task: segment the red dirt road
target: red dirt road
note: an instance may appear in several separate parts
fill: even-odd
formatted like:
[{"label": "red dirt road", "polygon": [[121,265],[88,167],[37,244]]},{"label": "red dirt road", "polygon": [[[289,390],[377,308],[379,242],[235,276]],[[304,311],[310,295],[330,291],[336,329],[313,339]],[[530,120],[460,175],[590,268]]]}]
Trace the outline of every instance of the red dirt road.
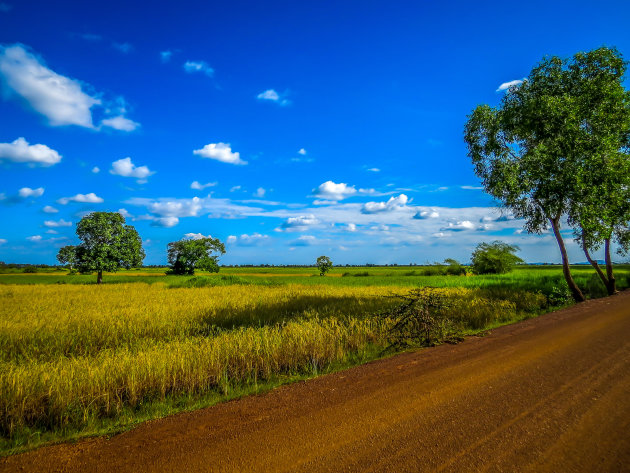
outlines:
[{"label": "red dirt road", "polygon": [[303,383],[286,386],[265,395],[251,397],[206,409],[151,422],[110,439],[92,439],[73,444],[57,445],[0,460],[0,471],[133,472],[199,471],[220,472],[301,471],[305,472],[344,471],[397,472],[446,471],[617,472],[630,471],[630,290],[617,296],[588,302],[572,308],[499,329],[482,338],[472,338],[456,346],[448,345],[382,360]]}]

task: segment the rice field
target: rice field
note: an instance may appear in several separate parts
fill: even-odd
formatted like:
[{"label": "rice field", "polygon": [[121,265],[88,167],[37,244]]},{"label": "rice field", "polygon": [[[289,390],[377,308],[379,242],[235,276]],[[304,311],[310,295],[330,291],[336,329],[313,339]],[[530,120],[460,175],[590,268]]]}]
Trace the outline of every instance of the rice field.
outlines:
[{"label": "rice field", "polygon": [[[289,380],[311,376],[380,356],[388,345],[394,320],[388,312],[401,301],[394,296],[406,294],[411,287],[436,286],[449,301],[447,315],[463,332],[477,330],[516,319],[536,315],[548,309],[552,292],[557,291],[562,277],[559,269],[520,269],[506,276],[423,276],[408,268],[398,269],[384,268],[338,269],[335,276],[318,277],[314,268],[277,269],[231,268],[214,275],[187,277],[168,277],[155,270],[106,275],[102,287],[91,283],[93,276],[68,276],[62,273],[0,275],[0,453],[33,446],[39,442],[120,429],[146,417],[163,415],[193,406],[199,406]],[[625,267],[617,270],[620,287],[627,287],[629,270]],[[593,285],[590,272],[575,275],[581,286]],[[147,413],[155,405],[166,406]]]}]

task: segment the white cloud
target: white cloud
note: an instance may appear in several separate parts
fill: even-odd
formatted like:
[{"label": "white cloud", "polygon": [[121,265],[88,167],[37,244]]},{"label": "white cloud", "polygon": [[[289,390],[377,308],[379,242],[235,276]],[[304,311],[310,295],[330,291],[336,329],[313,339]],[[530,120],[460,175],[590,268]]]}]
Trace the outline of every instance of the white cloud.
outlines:
[{"label": "white cloud", "polygon": [[146,183],[146,178],[156,173],[149,170],[148,166],[137,166],[133,164],[131,158],[127,157],[113,162],[110,172],[111,174],[118,175],[125,177],[130,177],[138,179],[138,183]]},{"label": "white cloud", "polygon": [[238,185],[236,186],[232,186],[234,187],[230,188],[230,192],[234,192],[240,190],[241,190],[242,186]]},{"label": "white cloud", "polygon": [[334,201],[342,200],[358,193],[354,186],[349,186],[345,183],[336,183],[329,180],[319,185],[318,188],[313,190],[313,195],[317,197]]},{"label": "white cloud", "polygon": [[94,166],[91,171],[92,173],[96,173],[95,174],[100,172],[100,168],[96,166]]},{"label": "white cloud", "polygon": [[125,218],[133,218],[133,215],[130,213],[124,208],[120,208],[119,210],[118,208],[118,213],[124,217]]},{"label": "white cloud", "polygon": [[[74,125],[97,130],[93,123],[92,108],[96,106],[105,106],[98,93],[87,94],[83,89],[83,84],[79,81],[59,74],[48,68],[42,59],[37,56],[27,48],[19,44],[7,46],[0,46],[0,80],[7,95],[19,97],[35,111],[46,117],[50,125],[55,126]],[[102,125],[119,129],[126,130],[133,124],[134,129],[138,124],[122,117],[103,120]],[[113,120],[109,125],[105,122]]]},{"label": "white cloud", "polygon": [[430,219],[439,218],[440,214],[436,211],[434,210],[421,210],[416,213],[413,218],[422,220],[423,219]]},{"label": "white cloud", "polygon": [[298,150],[298,154],[305,156],[307,153],[307,152],[304,148],[300,148],[302,149]]},{"label": "white cloud", "polygon": [[352,223],[348,223],[346,227],[346,230],[350,232],[356,232],[357,228],[356,224]]},{"label": "white cloud", "polygon": [[207,235],[207,236],[200,233],[186,233],[184,236],[184,238],[188,239],[197,240],[207,238],[212,238],[212,236],[211,235]]},{"label": "white cloud", "polygon": [[202,190],[208,187],[212,187],[217,185],[219,183],[215,182],[211,182],[203,184],[202,184],[197,181],[193,181],[190,186],[191,189],[200,190]]},{"label": "white cloud", "polygon": [[76,125],[93,129],[91,107],[100,104],[101,100],[83,92],[81,85],[78,81],[58,74],[45,66],[42,61],[21,45],[14,45],[6,47],[0,46],[0,74],[7,90],[20,96],[36,111],[47,117],[52,126]]},{"label": "white cloud", "polygon": [[291,245],[296,246],[310,246],[315,244],[318,242],[317,238],[311,235],[302,235],[295,240],[291,242]]},{"label": "white cloud", "polygon": [[26,163],[32,165],[50,166],[56,164],[61,161],[62,157],[58,152],[42,144],[38,144],[30,145],[22,136],[11,143],[0,143],[0,158],[19,163]]},{"label": "white cloud", "polygon": [[164,63],[166,63],[170,61],[173,53],[173,51],[169,50],[164,50],[166,51],[161,51],[160,54],[161,61]]},{"label": "white cloud", "polygon": [[523,83],[523,80],[513,80],[501,84],[496,90],[496,92],[498,92],[508,90],[513,87],[519,86],[519,85]]},{"label": "white cloud", "polygon": [[71,197],[64,197],[57,200],[58,204],[65,205],[70,202],[85,203],[102,203],[104,200],[100,197],[99,197],[94,193],[89,193],[87,194],[77,194]]},{"label": "white cloud", "polygon": [[214,73],[214,69],[208,65],[205,61],[186,61],[183,66],[184,70],[188,73],[203,73],[209,77],[213,77]]},{"label": "white cloud", "polygon": [[101,125],[115,129],[121,131],[133,131],[139,127],[140,123],[134,121],[127,118],[121,115],[114,117],[105,119],[101,121]]},{"label": "white cloud", "polygon": [[205,145],[202,149],[194,150],[193,154],[206,158],[213,159],[221,162],[238,165],[244,165],[248,163],[240,159],[240,155],[239,152],[233,152],[229,143],[218,142],[220,143],[212,143]]},{"label": "white cloud", "polygon": [[286,94],[280,94],[273,89],[269,89],[262,92],[257,95],[257,99],[263,101],[268,101],[276,103],[281,106],[285,106],[291,103],[288,99],[285,98]]},{"label": "white cloud", "polygon": [[157,226],[169,228],[174,226],[178,224],[180,220],[176,217],[163,217],[155,219],[154,220],[152,225]]},{"label": "white cloud", "polygon": [[258,246],[266,243],[270,241],[269,235],[263,235],[257,232],[250,235],[248,234],[243,234],[239,236],[232,235],[228,236],[227,241],[228,244],[237,244],[240,246]]},{"label": "white cloud", "polygon": [[368,168],[367,170],[371,172],[380,172],[380,170],[381,169],[377,168],[373,167],[375,168]]},{"label": "white cloud", "polygon": [[8,240],[0,238],[0,245],[6,244],[8,241]]},{"label": "white cloud", "polygon": [[445,231],[455,231],[474,230],[476,227],[474,223],[468,220],[458,221],[454,223],[453,222],[449,222],[446,227],[440,228],[440,231],[444,232]]},{"label": "white cloud", "polygon": [[68,227],[72,226],[72,222],[63,220],[64,219],[59,219],[61,220],[55,221],[50,220],[44,221],[44,226],[51,228],[64,227]]},{"label": "white cloud", "polygon": [[312,226],[321,223],[312,213],[308,215],[302,215],[295,217],[289,217],[280,227],[275,230],[279,231],[283,231],[292,232],[303,231]]},{"label": "white cloud", "polygon": [[258,198],[261,198],[265,196],[266,191],[264,188],[260,187],[259,187],[253,195]]},{"label": "white cloud", "polygon": [[461,186],[460,185],[461,189],[468,190],[481,190],[485,189],[481,186],[475,186],[463,185],[465,186]]},{"label": "white cloud", "polygon": [[40,235],[33,235],[35,236],[30,236],[26,238],[28,240],[32,242],[38,242],[42,240],[42,236]]},{"label": "white cloud", "polygon": [[32,189],[28,187],[24,187],[24,188],[19,189],[18,194],[21,198],[25,198],[32,197],[36,198],[41,196],[44,192],[44,188],[43,187],[35,188],[37,189]]},{"label": "white cloud", "polygon": [[368,202],[363,205],[362,212],[363,213],[369,214],[381,212],[389,212],[406,206],[408,199],[407,195],[401,194],[396,197],[392,197],[386,202]]},{"label": "white cloud", "polygon": [[47,205],[41,210],[46,213],[58,213],[58,209],[55,208],[51,206]]}]

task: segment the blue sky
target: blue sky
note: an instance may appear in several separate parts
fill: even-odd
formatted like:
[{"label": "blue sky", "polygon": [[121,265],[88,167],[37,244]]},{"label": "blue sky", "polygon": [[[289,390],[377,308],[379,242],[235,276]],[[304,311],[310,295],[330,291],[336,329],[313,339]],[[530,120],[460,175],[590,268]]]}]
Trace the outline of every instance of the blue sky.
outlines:
[{"label": "blue sky", "polygon": [[[305,264],[325,253],[337,264],[434,262],[451,256],[467,262],[476,243],[498,239],[518,244],[527,262],[560,261],[552,235],[533,236],[522,233],[522,222],[501,215],[475,178],[462,137],[466,116],[478,103],[498,104],[503,84],[523,78],[545,54],[565,56],[604,45],[614,46],[630,58],[630,4],[624,1],[602,2],[283,2],[43,2],[0,0],[0,261],[54,263],[58,247],[75,243],[74,226],[89,211],[121,211],[143,236],[147,264],[166,263],[166,243],[188,236],[211,235],[227,243],[224,264]],[[574,244],[568,244],[573,261],[585,260]]]}]

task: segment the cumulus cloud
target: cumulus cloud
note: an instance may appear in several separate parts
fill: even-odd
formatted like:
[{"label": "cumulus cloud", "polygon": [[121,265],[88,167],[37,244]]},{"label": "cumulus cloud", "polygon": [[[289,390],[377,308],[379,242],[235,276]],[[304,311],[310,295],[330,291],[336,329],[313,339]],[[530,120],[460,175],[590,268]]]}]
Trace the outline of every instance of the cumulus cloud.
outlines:
[{"label": "cumulus cloud", "polygon": [[357,227],[356,224],[352,223],[348,223],[346,226],[346,230],[350,232],[355,232],[357,231]]},{"label": "cumulus cloud", "polygon": [[111,174],[118,175],[125,177],[130,177],[138,179],[138,183],[146,183],[146,178],[156,173],[149,170],[148,166],[137,166],[133,164],[131,158],[127,157],[113,162],[110,172]]},{"label": "cumulus cloud", "polygon": [[517,80],[519,79],[510,81],[500,84],[499,86],[496,90],[496,92],[498,92],[508,90],[513,87],[516,87],[523,83],[523,80]]},{"label": "cumulus cloud", "polygon": [[368,202],[363,205],[362,209],[362,213],[366,214],[370,214],[382,212],[389,212],[406,206],[408,199],[407,195],[401,194],[396,197],[392,197],[386,202]]},{"label": "cumulus cloud", "polygon": [[203,184],[202,184],[197,181],[193,181],[190,186],[191,189],[200,190],[202,190],[208,187],[212,187],[217,185],[219,183],[215,182],[211,182]]},{"label": "cumulus cloud", "polygon": [[230,192],[234,192],[240,190],[241,190],[242,186],[238,185],[236,186],[232,186],[234,187],[230,188]]},{"label": "cumulus cloud", "polygon": [[92,173],[96,173],[95,174],[100,172],[100,168],[96,166],[94,166],[91,171]]},{"label": "cumulus cloud", "polygon": [[22,136],[11,143],[0,143],[0,159],[6,159],[13,162],[22,163],[26,163],[30,165],[51,166],[61,161],[62,157],[58,152],[42,144],[38,144],[30,145]]},{"label": "cumulus cloud", "polygon": [[0,245],[6,244],[8,241],[8,240],[1,238],[0,239]]},{"label": "cumulus cloud", "polygon": [[307,153],[307,152],[304,148],[300,148],[302,149],[298,150],[298,154],[303,155],[301,156],[305,156]]},{"label": "cumulus cloud", "polygon": [[59,212],[58,209],[55,208],[51,206],[47,205],[41,210],[46,213],[57,213]]},{"label": "cumulus cloud", "polygon": [[72,226],[72,222],[63,220],[64,219],[61,219],[57,221],[50,220],[44,221],[44,226],[51,228],[64,227],[68,227]]},{"label": "cumulus cloud", "polygon": [[139,127],[140,123],[134,121],[127,118],[121,115],[114,117],[105,119],[101,121],[101,125],[122,131],[133,131]]},{"label": "cumulus cloud", "polygon": [[303,231],[314,225],[321,223],[312,213],[308,215],[302,215],[294,217],[289,217],[280,227],[275,230],[279,231],[294,232]]},{"label": "cumulus cloud", "polygon": [[205,61],[186,61],[183,66],[184,70],[188,73],[202,73],[212,78],[214,74],[214,69],[208,65]]},{"label": "cumulus cloud", "polygon": [[380,169],[375,167],[373,168],[368,168],[367,170],[371,172],[380,172]]},{"label": "cumulus cloud", "polygon": [[239,236],[232,235],[228,236],[227,241],[228,244],[237,244],[240,246],[258,246],[266,243],[271,240],[268,235],[264,235],[256,232],[252,234],[243,234]]},{"label": "cumulus cloud", "polygon": [[200,233],[186,233],[184,236],[184,238],[188,239],[197,240],[207,238],[212,238],[211,235],[207,235],[207,236]]},{"label": "cumulus cloud", "polygon": [[345,183],[336,183],[329,180],[319,185],[317,188],[312,190],[313,196],[330,201],[338,201],[356,195],[365,195],[375,193],[374,189],[361,189],[357,190],[354,186],[350,186]]},{"label": "cumulus cloud", "polygon": [[32,242],[39,242],[42,240],[42,236],[40,235],[33,235],[35,236],[30,236],[26,238],[28,240]]},{"label": "cumulus cloud", "polygon": [[233,152],[229,143],[218,142],[220,143],[212,143],[205,145],[202,149],[194,150],[193,154],[206,158],[213,159],[221,162],[238,165],[244,165],[248,163],[240,158],[240,152]]},{"label": "cumulus cloud", "polygon": [[[105,105],[98,94],[85,92],[80,81],[58,74],[46,66],[43,60],[24,46],[19,44],[0,46],[0,80],[7,95],[16,97],[20,99],[35,111],[46,117],[50,125],[55,126],[74,125],[97,130],[93,123],[92,108]],[[102,126],[106,126],[127,131],[133,125],[134,130],[138,124],[122,117],[116,117],[102,122]],[[114,120],[109,124],[104,122],[108,120]]]},{"label": "cumulus cloud", "polygon": [[426,219],[439,218],[440,215],[438,211],[433,210],[421,210],[416,213],[413,218],[416,219]]},{"label": "cumulus cloud", "polygon": [[18,194],[21,198],[25,198],[32,197],[36,198],[41,196],[44,192],[44,188],[43,187],[35,188],[37,189],[32,189],[28,187],[24,187],[20,189],[19,188]]},{"label": "cumulus cloud", "polygon": [[468,220],[463,220],[465,221],[449,222],[448,225],[440,229],[441,232],[448,231],[456,231],[473,230],[477,227],[474,223]]},{"label": "cumulus cloud", "polygon": [[154,219],[152,225],[153,226],[169,228],[174,226],[178,224],[179,222],[179,218],[170,216],[172,217],[162,217]]},{"label": "cumulus cloud", "polygon": [[105,200],[99,197],[94,193],[89,193],[87,194],[77,194],[71,197],[64,197],[57,200],[58,204],[65,205],[70,202],[85,203],[101,203]]},{"label": "cumulus cloud", "polygon": [[124,217],[125,218],[133,218],[133,215],[130,213],[124,208],[120,208],[119,210],[118,208],[118,213]]},{"label": "cumulus cloud", "polygon": [[293,246],[310,246],[315,244],[318,242],[317,238],[311,235],[302,235],[295,240],[290,243]]},{"label": "cumulus cloud", "polygon": [[261,198],[265,196],[266,192],[265,188],[259,187],[253,195],[258,198]]},{"label": "cumulus cloud", "polygon": [[285,106],[291,103],[288,99],[285,98],[286,94],[280,94],[273,89],[269,89],[262,92],[257,95],[257,99],[261,101],[267,101],[271,102],[276,103],[281,106]]}]

